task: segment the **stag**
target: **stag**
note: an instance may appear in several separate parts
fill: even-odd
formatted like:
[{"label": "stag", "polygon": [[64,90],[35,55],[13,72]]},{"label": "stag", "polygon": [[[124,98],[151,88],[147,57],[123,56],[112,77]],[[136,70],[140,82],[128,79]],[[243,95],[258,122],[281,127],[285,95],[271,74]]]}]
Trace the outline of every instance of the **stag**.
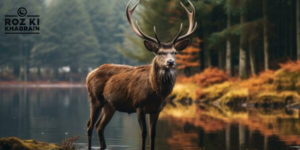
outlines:
[{"label": "stag", "polygon": [[[165,100],[167,96],[171,93],[176,79],[176,53],[185,49],[188,45],[190,41],[189,37],[196,30],[197,23],[194,23],[195,10],[191,2],[189,2],[192,8],[192,13],[181,3],[182,6],[188,14],[189,24],[189,29],[185,35],[181,35],[182,28],[182,24],[181,22],[180,30],[172,41],[168,43],[161,42],[158,37],[154,26],[155,39],[143,33],[140,28],[136,20],[136,27],[132,20],[132,15],[139,2],[138,2],[129,10],[130,1],[129,1],[126,8],[126,13],[130,26],[137,35],[144,40],[144,45],[147,50],[154,53],[155,57],[150,65],[136,66],[132,66],[108,64],[102,65],[89,73],[86,80],[90,103],[90,116],[87,125],[88,145],[88,149],[91,150],[91,139],[94,126],[96,127],[101,147],[101,150],[106,148],[106,145],[104,137],[104,129],[113,116],[116,110],[121,112],[132,113],[136,112],[141,131],[142,140],[141,149],[145,150],[145,145],[147,133],[146,122],[146,114],[149,114],[150,149],[154,150],[155,143],[156,125],[159,115],[166,103]],[[101,113],[100,119],[96,121]]]}]

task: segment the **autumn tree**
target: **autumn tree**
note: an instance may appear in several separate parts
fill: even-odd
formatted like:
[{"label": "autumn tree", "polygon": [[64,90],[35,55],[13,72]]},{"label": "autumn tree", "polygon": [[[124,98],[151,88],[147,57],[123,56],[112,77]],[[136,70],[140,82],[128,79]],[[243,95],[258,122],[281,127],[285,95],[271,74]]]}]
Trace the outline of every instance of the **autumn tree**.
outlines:
[{"label": "autumn tree", "polygon": [[198,38],[196,38],[192,41],[194,42],[188,47],[177,55],[176,63],[178,64],[178,69],[183,69],[185,74],[188,76],[192,75],[191,74],[190,68],[197,67],[201,66],[200,65],[199,58],[199,53],[200,51],[199,46],[201,42],[202,41]]}]

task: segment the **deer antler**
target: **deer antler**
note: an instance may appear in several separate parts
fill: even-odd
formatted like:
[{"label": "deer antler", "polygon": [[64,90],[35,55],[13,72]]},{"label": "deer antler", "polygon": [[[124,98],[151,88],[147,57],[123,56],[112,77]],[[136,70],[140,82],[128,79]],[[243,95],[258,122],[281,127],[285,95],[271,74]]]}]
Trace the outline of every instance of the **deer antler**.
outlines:
[{"label": "deer antler", "polygon": [[157,36],[156,30],[154,25],[154,30],[156,39],[153,38],[143,33],[140,28],[137,21],[136,22],[138,28],[136,28],[132,20],[132,14],[135,9],[139,3],[139,1],[130,9],[129,10],[129,6],[131,2],[131,0],[130,0],[127,5],[126,10],[126,12],[127,18],[131,27],[136,34],[143,39],[149,41],[159,44],[160,44],[160,42]]},{"label": "deer antler", "polygon": [[[154,28],[155,38],[149,36],[143,33],[140,28],[137,21],[136,22],[137,28],[134,24],[132,20],[132,14],[139,3],[139,1],[130,9],[129,10],[129,6],[131,2],[131,0],[127,3],[126,12],[127,18],[131,27],[136,34],[143,39],[157,44],[160,45],[161,43],[157,35],[155,25]],[[180,37],[182,29],[182,25],[181,23],[180,29],[178,33],[174,39],[173,39],[172,43],[183,40],[190,36],[195,30],[197,26],[197,21],[194,25],[195,11],[195,9],[192,3],[188,0],[188,1],[192,8],[192,12],[188,12],[190,11],[180,2],[180,3],[185,10],[186,10],[189,20],[189,28],[186,34]]]},{"label": "deer antler", "polygon": [[185,10],[186,10],[189,20],[189,28],[186,34],[182,36],[180,36],[182,29],[182,23],[180,29],[178,33],[174,39],[173,39],[172,43],[176,43],[174,42],[182,40],[190,36],[195,30],[197,26],[197,21],[194,25],[195,9],[193,5],[190,1],[191,0],[188,0],[188,1],[192,8],[192,12],[188,12],[190,11],[184,6],[182,2],[180,2],[180,3]]}]

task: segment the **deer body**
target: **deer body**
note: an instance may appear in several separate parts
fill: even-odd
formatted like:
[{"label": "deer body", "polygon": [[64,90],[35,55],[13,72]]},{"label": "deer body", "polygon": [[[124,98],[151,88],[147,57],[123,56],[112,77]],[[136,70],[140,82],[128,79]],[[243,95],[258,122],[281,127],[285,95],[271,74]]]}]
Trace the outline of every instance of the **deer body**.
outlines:
[{"label": "deer body", "polygon": [[107,103],[112,106],[116,110],[122,112],[130,113],[134,113],[138,107],[142,107],[146,114],[155,113],[159,112],[163,107],[165,103],[165,99],[171,92],[173,88],[175,81],[176,77],[176,73],[174,69],[168,69],[162,70],[154,65],[146,65],[134,67],[130,66],[120,65],[105,64],[96,69],[89,74],[87,78],[87,83],[88,89],[90,96],[95,97],[91,103]]},{"label": "deer body", "polygon": [[[133,23],[132,18],[132,14],[139,2],[134,5],[132,9],[129,9],[130,0],[126,8],[126,15],[132,29],[138,36],[144,39],[144,44],[147,50],[154,53],[155,57],[150,65],[138,66],[135,67],[131,66],[107,64],[101,66],[89,73],[86,80],[90,103],[90,117],[87,125],[88,145],[88,149],[91,150],[91,139],[94,126],[96,126],[101,146],[101,150],[105,149],[106,145],[104,137],[104,130],[116,111],[131,113],[136,112],[142,135],[142,140],[141,149],[145,150],[146,139],[147,135],[146,118],[146,114],[149,114],[150,138],[150,149],[154,150],[155,143],[156,125],[159,115],[165,104],[166,97],[171,93],[175,83],[176,77],[176,53],[186,48],[189,43],[189,36],[196,30],[197,23],[194,24],[194,8],[191,2],[189,2],[192,7],[193,11],[189,12],[187,8],[181,2],[181,4],[187,12],[190,24],[187,32],[184,36],[180,36],[182,29],[182,23],[179,32],[171,43],[161,43],[157,36],[155,27],[154,26],[155,38],[145,35],[137,24],[137,28]],[[100,112],[102,113],[99,119],[98,119]]]}]

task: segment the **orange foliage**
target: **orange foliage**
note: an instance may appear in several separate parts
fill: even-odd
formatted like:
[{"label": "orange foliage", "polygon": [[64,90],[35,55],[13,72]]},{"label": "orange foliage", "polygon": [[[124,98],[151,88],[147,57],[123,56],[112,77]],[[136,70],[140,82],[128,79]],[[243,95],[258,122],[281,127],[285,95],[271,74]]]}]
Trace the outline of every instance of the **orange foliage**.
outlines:
[{"label": "orange foliage", "polygon": [[299,72],[300,70],[300,60],[296,61],[288,61],[287,63],[281,64],[280,65],[281,68],[286,70],[290,72]]},{"label": "orange foliage", "polygon": [[196,67],[200,66],[199,59],[199,54],[200,50],[199,47],[201,40],[198,38],[196,38],[193,42],[191,46],[188,47],[177,55],[177,59],[176,62],[178,65],[178,69],[183,69],[187,67]]},{"label": "orange foliage", "polygon": [[195,83],[201,86],[202,87],[206,87],[213,84],[220,83],[224,82],[225,81],[229,80],[229,76],[223,71],[216,68],[206,68],[202,73],[198,73],[188,78],[180,78],[182,79],[178,82],[186,82]]},{"label": "orange foliage", "polygon": [[272,86],[273,82],[274,82],[276,77],[274,73],[274,71],[270,70],[266,70],[268,71],[262,72],[258,75],[255,75],[246,80],[241,81],[239,85],[242,87],[244,87],[248,88],[249,91],[254,92],[254,91],[258,92],[262,90],[264,90],[269,91]]}]

